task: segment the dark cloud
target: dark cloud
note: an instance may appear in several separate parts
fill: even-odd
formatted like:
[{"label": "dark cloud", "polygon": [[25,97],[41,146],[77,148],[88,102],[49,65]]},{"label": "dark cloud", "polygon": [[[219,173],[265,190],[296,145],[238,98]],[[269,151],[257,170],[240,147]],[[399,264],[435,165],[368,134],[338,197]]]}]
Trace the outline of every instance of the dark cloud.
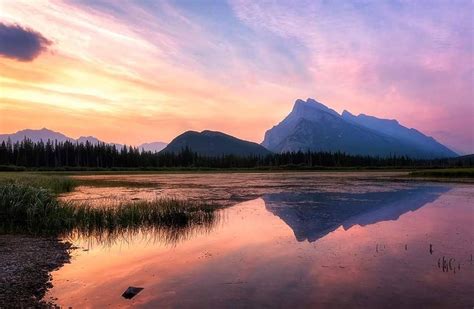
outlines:
[{"label": "dark cloud", "polygon": [[0,56],[16,59],[20,61],[31,61],[38,56],[42,52],[52,43],[41,34],[31,29],[22,27],[22,26],[14,24],[9,25],[0,22]]}]

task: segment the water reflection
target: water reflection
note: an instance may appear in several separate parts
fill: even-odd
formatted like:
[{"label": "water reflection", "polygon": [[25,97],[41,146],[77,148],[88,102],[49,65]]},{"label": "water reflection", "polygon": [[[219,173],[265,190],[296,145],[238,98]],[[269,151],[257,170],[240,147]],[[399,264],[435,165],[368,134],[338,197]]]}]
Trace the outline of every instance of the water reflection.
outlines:
[{"label": "water reflection", "polygon": [[[53,288],[48,295],[62,306],[101,308],[134,307],[156,308],[179,307],[221,308],[234,307],[353,307],[367,308],[398,307],[469,307],[474,303],[472,278],[474,269],[472,259],[474,186],[388,183],[383,184],[354,181],[341,188],[342,179],[312,181],[310,186],[305,179],[299,182],[286,176],[286,182],[300,185],[272,187],[264,179],[255,191],[261,197],[229,207],[219,212],[219,220],[204,231],[191,232],[172,246],[149,240],[154,233],[145,231],[116,239],[107,246],[93,246],[87,251],[77,250],[71,264],[65,266],[53,274]],[[130,301],[120,296],[129,286],[144,287],[143,291]],[[74,244],[81,247],[88,245],[88,238],[73,239]],[[233,185],[219,190],[234,193]],[[219,185],[223,186],[229,175],[224,175]],[[322,190],[313,183],[325,184]]]},{"label": "water reflection", "polygon": [[190,201],[208,202],[224,206],[231,206],[237,203],[256,199],[264,195],[283,192],[356,193],[392,191],[414,186],[405,182],[388,182],[386,177],[394,177],[401,173],[351,172],[325,172],[296,173],[241,173],[179,174],[127,175],[94,175],[78,177],[78,181],[83,184],[70,193],[64,194],[61,198],[67,201],[78,202],[86,201],[99,206],[114,203],[118,200],[125,201],[149,200],[160,197],[183,199]]},{"label": "water reflection", "polygon": [[74,229],[61,234],[60,238],[77,243],[81,243],[82,248],[88,250],[96,246],[102,246],[109,247],[122,244],[130,244],[136,242],[140,243],[161,244],[168,246],[175,246],[182,242],[197,236],[210,233],[215,226],[220,222],[221,213],[217,211],[209,214],[202,221],[191,221],[181,224],[132,226],[125,228],[116,228],[118,227],[99,229]]},{"label": "water reflection", "polygon": [[281,219],[292,229],[297,240],[313,242],[341,226],[346,230],[355,225],[363,226],[389,220],[396,220],[404,213],[418,209],[424,205],[435,200],[444,193],[450,190],[450,186],[421,185],[409,188],[385,192],[346,193],[334,192],[286,192],[263,195],[266,209]]}]

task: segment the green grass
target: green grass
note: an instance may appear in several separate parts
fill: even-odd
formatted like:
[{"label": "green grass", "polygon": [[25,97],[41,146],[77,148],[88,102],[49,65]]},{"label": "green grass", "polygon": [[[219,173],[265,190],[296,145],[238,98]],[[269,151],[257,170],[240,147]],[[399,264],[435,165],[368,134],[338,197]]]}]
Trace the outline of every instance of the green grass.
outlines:
[{"label": "green grass", "polygon": [[57,192],[65,192],[71,189],[76,183],[70,183],[67,177],[23,177],[13,178],[3,177],[0,182],[0,233],[14,233],[65,236],[74,234],[89,235],[100,237],[104,235],[119,235],[125,232],[145,230],[157,231],[169,238],[177,238],[181,235],[189,232],[193,227],[198,226],[205,228],[212,226],[216,218],[215,212],[216,206],[174,199],[157,199],[149,201],[118,202],[114,205],[99,207],[94,207],[86,203],[61,202],[57,198]]},{"label": "green grass", "polygon": [[127,202],[123,202],[116,205],[104,207],[92,207],[87,204],[64,204],[64,207],[72,210],[71,214],[75,222],[75,227],[85,230],[118,229],[123,229],[139,227],[163,227],[186,226],[196,224],[208,224],[214,217],[215,206],[174,199],[166,199],[162,198],[149,201]]},{"label": "green grass", "polygon": [[447,178],[474,178],[474,168],[452,168],[448,169],[435,169],[416,171],[409,173],[409,176],[416,177],[424,177]]},{"label": "green grass", "polygon": [[72,192],[77,185],[78,185],[77,181],[70,177],[63,175],[53,175],[34,173],[3,172],[0,175],[0,185],[4,184],[8,184],[15,183],[20,184],[29,185],[33,187],[46,189],[55,194],[58,194],[68,192]]}]

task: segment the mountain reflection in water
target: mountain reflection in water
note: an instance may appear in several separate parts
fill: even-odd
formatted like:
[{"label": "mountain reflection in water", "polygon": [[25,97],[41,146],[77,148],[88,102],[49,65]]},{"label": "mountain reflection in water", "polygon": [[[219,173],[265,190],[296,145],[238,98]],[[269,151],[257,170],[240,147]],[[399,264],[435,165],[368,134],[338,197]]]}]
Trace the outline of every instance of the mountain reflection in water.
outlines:
[{"label": "mountain reflection in water", "polygon": [[[244,188],[250,180],[238,187],[234,180],[257,179],[257,175],[238,175],[232,177],[220,174],[218,183],[223,189],[204,187],[200,190],[218,198],[221,192],[249,191],[257,198],[219,210],[215,221],[206,226],[192,226],[173,235],[146,230],[115,238],[106,246],[89,246],[89,238],[71,239],[74,245],[88,250],[76,250],[71,262],[52,274],[53,287],[46,296],[62,307],[115,308],[141,307],[146,308],[249,308],[253,307],[314,308],[381,308],[422,307],[469,308],[473,303],[472,227],[474,215],[474,189],[471,185],[345,180],[339,178],[299,175],[270,176],[285,180],[279,182],[262,178],[257,189]],[[144,287],[139,295],[129,300],[121,296],[129,286]],[[186,191],[184,184],[180,190]]]},{"label": "mountain reflection in water", "polygon": [[313,242],[323,237],[341,226],[346,230],[355,225],[363,226],[383,221],[396,220],[403,214],[409,211],[414,211],[435,200],[444,193],[450,190],[450,186],[444,186],[424,185],[426,186],[411,187],[399,190],[384,192],[350,193],[306,192],[286,192],[271,194],[267,194],[262,197],[265,203],[266,209],[284,221],[293,231],[297,240]]}]

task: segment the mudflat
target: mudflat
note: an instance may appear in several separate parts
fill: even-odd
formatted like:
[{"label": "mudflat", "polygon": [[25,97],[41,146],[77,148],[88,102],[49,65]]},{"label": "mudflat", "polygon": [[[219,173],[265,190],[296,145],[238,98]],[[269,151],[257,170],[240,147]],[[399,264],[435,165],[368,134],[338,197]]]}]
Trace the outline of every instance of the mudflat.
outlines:
[{"label": "mudflat", "polygon": [[50,280],[51,278],[50,273],[59,268],[70,261],[70,256],[71,244],[55,238],[34,237],[15,235],[0,235],[0,308],[23,307],[49,307],[53,305],[42,300],[47,290],[52,286]]}]

